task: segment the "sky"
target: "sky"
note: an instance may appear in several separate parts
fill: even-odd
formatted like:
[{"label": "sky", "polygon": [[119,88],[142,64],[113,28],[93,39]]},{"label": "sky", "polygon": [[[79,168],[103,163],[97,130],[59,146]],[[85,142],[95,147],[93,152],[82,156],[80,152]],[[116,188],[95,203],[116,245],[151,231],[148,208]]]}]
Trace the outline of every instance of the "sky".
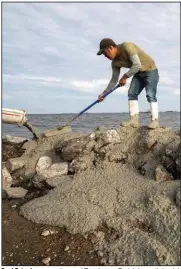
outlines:
[{"label": "sky", "polygon": [[[111,77],[111,61],[102,56],[97,56],[100,40],[106,37],[112,38],[118,44],[127,41],[135,43],[147,52],[155,61],[159,71],[160,79],[158,86],[157,98],[160,111],[180,111],[180,8],[179,3],[63,3],[7,3],[3,2],[2,8],[2,108],[8,108],[25,109],[27,113],[38,113],[42,114],[53,113],[77,113],[96,100],[98,95],[105,89]],[[91,108],[90,113],[121,112],[128,112],[128,99],[127,95],[131,79],[129,79],[127,85],[118,89],[107,97],[104,101]],[[140,111],[147,111],[149,107],[144,89],[139,98]],[[129,70],[122,67],[120,77]]]}]

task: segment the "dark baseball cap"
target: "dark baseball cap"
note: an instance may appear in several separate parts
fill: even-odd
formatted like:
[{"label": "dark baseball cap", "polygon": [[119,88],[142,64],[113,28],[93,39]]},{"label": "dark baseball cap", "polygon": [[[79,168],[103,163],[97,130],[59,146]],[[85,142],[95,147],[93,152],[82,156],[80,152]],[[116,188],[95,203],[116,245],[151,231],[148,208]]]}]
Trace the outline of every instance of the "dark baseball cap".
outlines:
[{"label": "dark baseball cap", "polygon": [[106,49],[111,46],[116,46],[116,44],[112,39],[108,38],[105,38],[101,40],[100,45],[100,49],[97,53],[97,55],[101,55],[104,51]]}]

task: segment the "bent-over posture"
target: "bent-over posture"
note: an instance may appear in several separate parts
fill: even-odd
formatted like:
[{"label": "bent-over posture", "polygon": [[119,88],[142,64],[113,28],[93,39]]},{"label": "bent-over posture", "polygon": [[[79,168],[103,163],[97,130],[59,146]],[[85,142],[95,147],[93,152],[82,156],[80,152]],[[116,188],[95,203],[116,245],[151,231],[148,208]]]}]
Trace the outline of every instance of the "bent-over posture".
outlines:
[{"label": "bent-over posture", "polygon": [[130,119],[121,123],[122,126],[128,126],[139,127],[139,115],[138,96],[145,87],[146,93],[146,98],[150,105],[151,118],[151,122],[147,128],[154,129],[158,127],[158,105],[156,96],[157,90],[157,86],[159,78],[158,70],[154,61],[154,60],[139,47],[135,44],[130,42],[124,42],[117,45],[112,39],[108,38],[104,38],[100,43],[100,49],[97,54],[98,55],[102,54],[107,58],[112,61],[112,77],[106,89],[98,97],[99,101],[103,101],[102,96],[116,85],[118,81],[121,67],[129,68],[128,72],[123,75],[119,82],[121,86],[125,85],[127,79],[133,76],[128,92],[128,96],[129,108]]}]

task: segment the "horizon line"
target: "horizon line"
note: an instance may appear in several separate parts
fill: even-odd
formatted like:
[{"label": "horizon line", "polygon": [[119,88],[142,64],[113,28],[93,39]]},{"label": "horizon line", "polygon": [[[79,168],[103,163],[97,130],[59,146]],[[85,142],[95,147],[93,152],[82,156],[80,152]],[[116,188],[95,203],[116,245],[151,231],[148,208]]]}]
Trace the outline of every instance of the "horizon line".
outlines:
[{"label": "horizon line", "polygon": [[[56,113],[50,112],[48,113],[27,113],[27,115],[35,115],[39,114],[39,115],[43,114],[41,115],[56,114],[79,114],[76,112],[58,112]],[[86,112],[83,114],[117,114],[126,113],[130,113],[128,112]],[[159,111],[159,113],[163,113],[167,112],[171,113],[176,112],[180,113],[180,111],[174,110],[168,110],[164,111]],[[150,113],[150,111],[141,111],[138,113]]]}]

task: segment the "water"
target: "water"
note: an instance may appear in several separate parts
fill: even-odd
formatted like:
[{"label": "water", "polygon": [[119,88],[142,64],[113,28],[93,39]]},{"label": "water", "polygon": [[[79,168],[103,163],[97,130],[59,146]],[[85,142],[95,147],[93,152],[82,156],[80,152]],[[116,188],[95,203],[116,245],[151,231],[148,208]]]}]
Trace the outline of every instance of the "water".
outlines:
[{"label": "water", "polygon": [[[95,113],[88,114],[90,113],[85,113],[74,121],[71,125],[72,127],[72,131],[75,132],[91,133],[97,126],[104,126],[108,128],[114,128],[119,126],[120,122],[128,118],[128,113]],[[27,116],[28,120],[33,126],[37,128],[40,133],[48,129],[52,129],[65,124],[69,120],[76,114],[31,114]],[[170,127],[174,130],[180,129],[180,112],[159,112],[159,121],[161,126],[166,126]],[[2,124],[2,136],[8,135],[25,137],[30,138],[34,137],[32,134],[25,126],[19,127],[15,125],[7,124]],[[150,121],[150,113],[140,113],[140,121],[141,125],[147,125]]]}]

